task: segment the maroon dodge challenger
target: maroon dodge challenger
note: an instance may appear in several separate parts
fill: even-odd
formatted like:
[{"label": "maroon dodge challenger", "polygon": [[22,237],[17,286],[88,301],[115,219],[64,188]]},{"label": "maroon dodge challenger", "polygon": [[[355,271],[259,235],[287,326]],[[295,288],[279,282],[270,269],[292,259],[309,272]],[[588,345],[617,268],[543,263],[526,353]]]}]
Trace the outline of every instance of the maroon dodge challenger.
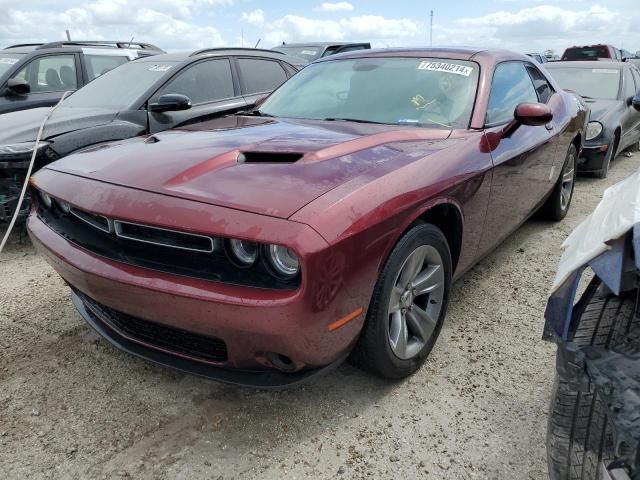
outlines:
[{"label": "maroon dodge challenger", "polygon": [[527,57],[510,52],[462,49],[396,49],[356,52],[322,59],[295,75],[252,112],[201,123],[137,139],[97,146],[50,164],[32,178],[34,205],[27,225],[34,244],[69,285],[73,302],[86,321],[116,347],[157,363],[224,382],[269,388],[294,385],[336,365],[350,355],[355,364],[388,378],[403,378],[418,369],[433,347],[443,324],[453,282],[537,211],[552,220],[561,220],[569,209],[587,116],[585,107],[574,94],[563,91],[546,72]]}]

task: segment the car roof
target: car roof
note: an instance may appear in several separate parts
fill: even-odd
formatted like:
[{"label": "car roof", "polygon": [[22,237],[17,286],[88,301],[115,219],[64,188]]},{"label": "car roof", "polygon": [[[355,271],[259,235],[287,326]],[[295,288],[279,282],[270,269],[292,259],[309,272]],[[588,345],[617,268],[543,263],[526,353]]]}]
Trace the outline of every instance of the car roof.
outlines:
[{"label": "car roof", "polygon": [[629,65],[629,63],[625,62],[606,60],[595,61],[591,60],[583,61],[580,60],[576,61],[558,61],[550,62],[544,66],[548,69],[550,68],[563,67],[593,69],[601,68],[612,69],[620,69],[625,68],[625,65]]},{"label": "car roof", "polygon": [[232,55],[237,56],[249,56],[281,60],[296,66],[296,59],[280,52],[268,50],[249,48],[237,48],[217,48],[203,49],[191,52],[190,51],[156,55],[152,57],[146,57],[136,61],[157,62],[166,61],[181,62],[193,58],[215,57]]},{"label": "car roof", "polygon": [[358,43],[369,43],[367,42],[351,42],[337,41],[335,42],[311,42],[291,43],[287,43],[276,46],[272,48],[300,47],[323,47],[339,45],[340,46],[353,44]]},{"label": "car roof", "polygon": [[359,50],[339,54],[321,58],[314,63],[350,58],[385,57],[418,57],[448,58],[462,60],[471,60],[475,57],[481,57],[484,59],[492,59],[496,62],[508,60],[520,60],[531,61],[531,59],[525,55],[506,50],[494,49],[487,49],[468,47],[418,47],[408,48],[404,47],[402,48],[387,48],[381,49]]}]

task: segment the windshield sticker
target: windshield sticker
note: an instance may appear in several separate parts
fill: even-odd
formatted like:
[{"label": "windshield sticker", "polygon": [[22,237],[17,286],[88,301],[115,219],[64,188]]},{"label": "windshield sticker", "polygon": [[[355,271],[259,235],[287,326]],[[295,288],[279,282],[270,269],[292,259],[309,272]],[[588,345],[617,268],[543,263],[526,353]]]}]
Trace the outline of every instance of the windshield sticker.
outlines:
[{"label": "windshield sticker", "polygon": [[318,52],[315,50],[302,50],[301,53],[303,55],[314,55]]},{"label": "windshield sticker", "polygon": [[165,72],[171,69],[172,67],[172,65],[161,65],[155,64],[157,65],[153,65],[147,70],[154,72]]},{"label": "windshield sticker", "polygon": [[464,76],[468,77],[472,72],[473,68],[468,66],[450,63],[427,61],[422,61],[417,68],[418,70],[422,70],[442,72],[455,74]]},{"label": "windshield sticker", "polygon": [[0,58],[0,64],[12,65],[18,62],[18,59],[16,58]]},{"label": "windshield sticker", "polygon": [[611,74],[616,74],[618,71],[619,70],[609,69],[592,69],[592,73]]}]

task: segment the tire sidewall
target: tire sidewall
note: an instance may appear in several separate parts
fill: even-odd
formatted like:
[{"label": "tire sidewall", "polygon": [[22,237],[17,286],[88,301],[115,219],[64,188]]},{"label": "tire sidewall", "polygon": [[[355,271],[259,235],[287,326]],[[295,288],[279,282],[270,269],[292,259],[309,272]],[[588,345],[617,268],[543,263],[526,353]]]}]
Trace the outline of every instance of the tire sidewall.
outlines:
[{"label": "tire sidewall", "polygon": [[[412,373],[422,365],[434,346],[442,327],[447,310],[450,295],[452,271],[450,250],[445,237],[438,228],[430,224],[421,224],[414,227],[402,237],[390,255],[382,271],[375,289],[376,298],[372,298],[372,306],[366,320],[369,327],[374,329],[374,333],[380,351],[379,368],[385,372],[385,376],[400,378]],[[388,340],[388,330],[389,326],[388,305],[392,289],[395,284],[398,274],[408,255],[421,245],[430,245],[437,249],[442,259],[445,272],[445,285],[441,311],[433,334],[429,341],[423,348],[419,354],[408,360],[404,360],[397,357],[392,350]]]}]

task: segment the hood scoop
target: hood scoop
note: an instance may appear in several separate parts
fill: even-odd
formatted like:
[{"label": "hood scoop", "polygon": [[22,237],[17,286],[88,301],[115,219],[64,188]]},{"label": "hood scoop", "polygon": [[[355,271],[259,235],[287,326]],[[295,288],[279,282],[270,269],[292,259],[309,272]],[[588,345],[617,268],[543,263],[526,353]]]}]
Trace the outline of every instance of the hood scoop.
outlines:
[{"label": "hood scoop", "polygon": [[248,163],[259,164],[263,163],[276,164],[289,164],[294,163],[301,159],[304,155],[303,153],[287,152],[273,152],[247,151],[245,152],[239,152],[237,159],[238,163]]}]

